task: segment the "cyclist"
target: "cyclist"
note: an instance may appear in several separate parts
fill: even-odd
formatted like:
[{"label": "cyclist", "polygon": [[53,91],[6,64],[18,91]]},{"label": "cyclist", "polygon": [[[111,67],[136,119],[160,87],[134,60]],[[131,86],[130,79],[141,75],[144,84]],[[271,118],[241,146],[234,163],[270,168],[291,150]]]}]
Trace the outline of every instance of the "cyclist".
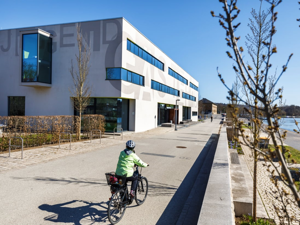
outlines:
[{"label": "cyclist", "polygon": [[130,140],[126,142],[126,149],[122,151],[121,151],[118,162],[116,171],[116,175],[120,177],[121,176],[126,176],[126,181],[132,181],[130,196],[132,197],[134,197],[136,188],[137,186],[137,179],[138,177],[134,174],[134,170],[133,168],[135,164],[141,167],[146,167],[150,165],[146,163],[145,163],[135,154],[135,150],[134,149],[136,145],[134,141]]}]

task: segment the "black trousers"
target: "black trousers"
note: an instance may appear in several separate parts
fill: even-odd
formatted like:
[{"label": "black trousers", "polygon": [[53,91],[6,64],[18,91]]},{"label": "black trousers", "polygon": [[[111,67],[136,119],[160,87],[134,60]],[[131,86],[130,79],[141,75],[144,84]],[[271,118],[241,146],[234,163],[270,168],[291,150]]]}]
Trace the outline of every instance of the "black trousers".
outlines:
[{"label": "black trousers", "polygon": [[128,181],[132,181],[131,187],[132,188],[130,189],[135,191],[137,187],[137,180],[138,182],[137,178],[139,177],[135,176],[131,176],[133,177],[127,177],[126,179],[126,183]]},{"label": "black trousers", "polygon": [[[129,177],[126,177],[126,182],[129,181],[133,182],[131,184],[131,190],[134,190],[135,191],[137,187],[138,175],[137,177],[134,173],[133,176]],[[122,178],[122,177],[117,175],[116,177],[118,178]]]}]

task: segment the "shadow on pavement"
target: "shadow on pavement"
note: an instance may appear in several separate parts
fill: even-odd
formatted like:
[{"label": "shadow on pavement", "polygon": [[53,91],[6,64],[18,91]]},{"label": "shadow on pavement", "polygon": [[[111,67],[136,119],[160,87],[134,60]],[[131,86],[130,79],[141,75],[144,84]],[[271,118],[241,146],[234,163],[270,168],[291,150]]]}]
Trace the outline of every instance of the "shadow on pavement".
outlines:
[{"label": "shadow on pavement", "polygon": [[169,141],[167,140],[175,141],[173,140],[180,141],[195,142],[207,142],[205,141],[194,140],[188,139],[183,139],[169,138],[150,138],[153,139],[159,139]]},{"label": "shadow on pavement", "polygon": [[43,177],[13,177],[13,179],[26,180],[45,181],[43,182],[49,183],[56,182],[63,185],[70,184],[78,184],[95,185],[100,185],[107,186],[107,181],[103,179],[99,180],[100,179],[86,179],[68,178],[61,178]]},{"label": "shadow on pavement", "polygon": [[[213,155],[215,150],[215,146],[218,140],[218,134],[212,134],[200,153],[195,162],[185,177],[181,184],[172,198],[156,224],[158,225],[173,224],[177,223],[189,195],[193,187],[199,173],[205,163],[208,153],[213,152]],[[197,199],[193,199],[196,201],[199,199],[199,196],[204,197],[207,181],[203,180],[205,183],[204,191],[199,191]],[[210,168],[204,168],[207,170],[208,169],[210,172]]]},{"label": "shadow on pavement", "polygon": [[76,225],[85,224],[92,224],[104,222],[108,221],[107,214],[107,202],[95,203],[79,200],[73,200],[73,201],[52,205],[47,204],[43,204],[38,207],[41,210],[49,212],[51,214],[45,217],[44,220],[56,223],[71,223]]},{"label": "shadow on pavement", "polygon": [[165,196],[173,195],[171,196],[173,196],[177,189],[177,186],[165,184],[163,183],[151,181],[149,181],[148,191],[148,195],[152,197]]},{"label": "shadow on pavement", "polygon": [[163,157],[167,157],[174,158],[176,157],[171,155],[157,154],[153,153],[141,152],[143,153],[139,153],[142,154],[149,155]]}]

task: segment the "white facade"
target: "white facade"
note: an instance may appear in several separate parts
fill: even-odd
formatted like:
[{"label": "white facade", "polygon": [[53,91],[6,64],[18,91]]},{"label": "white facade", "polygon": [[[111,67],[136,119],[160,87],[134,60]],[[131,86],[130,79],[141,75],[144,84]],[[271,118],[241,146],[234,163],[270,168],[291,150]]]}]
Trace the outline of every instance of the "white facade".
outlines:
[{"label": "white facade", "polygon": [[[92,88],[91,98],[114,98],[129,99],[128,114],[128,130],[139,132],[155,128],[159,112],[158,103],[173,105],[179,98],[179,121],[182,121],[183,113],[183,107],[190,107],[189,118],[197,122],[197,115],[192,116],[192,112],[198,112],[198,92],[189,86],[191,82],[198,87],[198,82],[180,67],[128,22],[123,18],[85,22],[80,23],[83,35],[91,49],[90,71],[89,71],[88,81]],[[71,65],[71,59],[75,60],[75,55],[78,51],[76,43],[76,23],[44,26],[0,31],[0,116],[9,115],[8,96],[25,96],[25,115],[74,115],[69,89],[73,85],[69,69]],[[22,82],[22,33],[36,32],[37,28],[50,33],[52,37],[52,84]],[[106,68],[120,68],[121,67],[144,77],[144,87],[124,80],[106,80]],[[164,64],[164,70],[159,69],[127,49],[127,38],[153,56]],[[152,89],[151,79],[180,91],[180,97]],[[169,67],[188,80],[188,86],[167,73]],[[189,100],[182,97],[183,92],[195,97],[195,101]]]}]

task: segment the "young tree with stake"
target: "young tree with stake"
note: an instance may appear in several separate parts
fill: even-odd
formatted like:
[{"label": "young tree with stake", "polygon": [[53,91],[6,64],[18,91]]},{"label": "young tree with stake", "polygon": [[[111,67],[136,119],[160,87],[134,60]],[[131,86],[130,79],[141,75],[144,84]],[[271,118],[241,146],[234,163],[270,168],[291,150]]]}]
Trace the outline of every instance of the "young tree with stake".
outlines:
[{"label": "young tree with stake", "polygon": [[81,116],[83,112],[87,106],[89,102],[91,93],[91,87],[88,83],[89,66],[90,56],[90,49],[85,41],[82,36],[82,35],[79,23],[76,27],[77,33],[77,38],[78,54],[79,55],[75,54],[76,62],[74,66],[72,59],[71,64],[70,72],[73,82],[73,86],[69,90],[71,94],[72,102],[75,108],[79,114],[79,121],[77,129],[78,136],[79,140],[81,139],[80,135],[81,131]]},{"label": "young tree with stake", "polygon": [[[258,128],[263,123],[258,118],[258,114],[264,115],[267,120],[267,132],[273,143],[275,148],[274,152],[269,149],[268,152],[261,151],[258,147],[258,135],[257,130],[254,132],[253,141],[251,141],[249,135],[245,134],[245,130],[242,128],[243,122],[239,122],[239,128],[240,134],[244,141],[254,152],[254,161],[256,161],[258,153],[263,156],[269,171],[270,171],[272,181],[280,194],[276,196],[282,199],[282,206],[278,207],[274,204],[274,208],[278,217],[281,222],[290,224],[297,219],[286,210],[291,206],[300,207],[300,198],[293,180],[287,165],[287,161],[285,157],[283,141],[287,133],[280,133],[278,120],[280,119],[277,115],[279,110],[275,101],[282,98],[282,88],[278,89],[275,93],[275,99],[270,99],[270,93],[274,90],[277,83],[281,76],[286,72],[288,64],[293,54],[289,56],[278,77],[272,85],[268,85],[268,81],[271,74],[270,69],[272,65],[270,62],[272,55],[277,53],[277,48],[273,44],[273,38],[276,32],[275,24],[278,14],[275,9],[283,0],[265,0],[270,6],[268,10],[271,18],[269,26],[264,29],[263,27],[256,31],[258,35],[251,36],[255,38],[249,41],[259,45],[252,49],[248,49],[254,68],[244,60],[244,48],[237,45],[240,38],[235,36],[236,31],[240,24],[233,25],[240,12],[237,6],[238,0],[218,0],[223,6],[224,13],[217,16],[211,10],[211,16],[219,18],[220,25],[225,29],[227,45],[232,49],[234,55],[232,56],[230,51],[225,52],[229,58],[233,59],[235,63],[234,70],[240,77],[245,89],[254,97],[254,105],[250,105],[239,96],[235,97],[246,104],[245,110],[252,114],[252,109],[254,109],[254,126]],[[284,189],[277,185],[279,180],[291,190],[293,196],[292,200],[288,198],[289,193]],[[232,96],[234,96],[231,89],[226,84],[220,73],[219,77]],[[280,166],[275,165],[273,161],[273,156],[277,156]],[[254,221],[256,221],[256,209],[254,205],[253,210]],[[258,34],[268,34],[265,37]],[[273,170],[269,169],[272,164]],[[260,51],[263,47],[265,51]],[[276,176],[276,172],[280,177]]]}]

